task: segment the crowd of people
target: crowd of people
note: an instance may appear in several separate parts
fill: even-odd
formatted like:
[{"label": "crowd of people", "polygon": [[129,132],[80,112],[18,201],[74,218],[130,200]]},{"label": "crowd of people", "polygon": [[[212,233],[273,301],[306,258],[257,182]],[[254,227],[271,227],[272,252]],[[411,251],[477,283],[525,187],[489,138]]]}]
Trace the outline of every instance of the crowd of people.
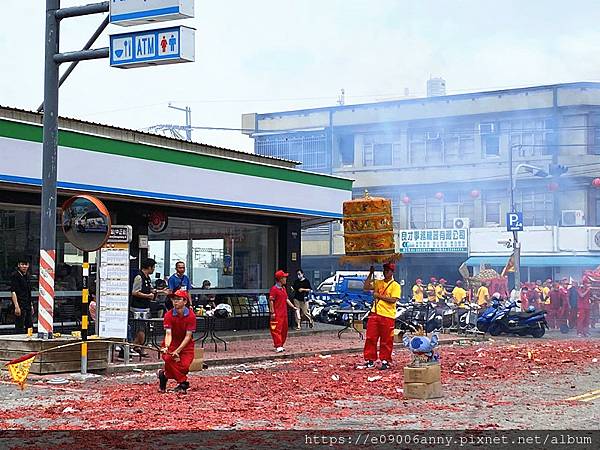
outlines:
[{"label": "crowd of people", "polygon": [[520,290],[513,290],[510,294],[497,283],[491,290],[491,283],[485,281],[478,283],[476,288],[469,285],[458,279],[453,286],[449,286],[444,278],[438,279],[431,277],[430,282],[424,286],[422,279],[417,279],[412,289],[412,301],[421,303],[426,300],[434,304],[451,300],[458,308],[474,302],[481,308],[488,306],[493,298],[503,300],[509,297],[519,305],[522,311],[527,311],[531,307],[535,309],[544,309],[547,313],[547,321],[550,328],[555,329],[563,327],[576,328],[578,336],[588,336],[590,324],[592,305],[592,291],[590,279],[585,276],[581,283],[575,280],[564,278],[559,281],[548,280],[523,283]]}]

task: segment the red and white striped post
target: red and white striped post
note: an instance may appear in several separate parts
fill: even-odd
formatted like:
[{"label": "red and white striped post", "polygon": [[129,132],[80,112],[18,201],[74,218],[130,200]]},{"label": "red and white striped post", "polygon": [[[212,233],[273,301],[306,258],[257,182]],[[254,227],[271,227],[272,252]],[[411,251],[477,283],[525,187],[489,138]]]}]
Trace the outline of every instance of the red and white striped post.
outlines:
[{"label": "red and white striped post", "polygon": [[54,300],[55,296],[54,289],[55,267],[55,250],[48,250],[40,249],[40,266],[39,289],[38,316],[38,336],[45,338],[51,338],[53,333],[53,320]]}]

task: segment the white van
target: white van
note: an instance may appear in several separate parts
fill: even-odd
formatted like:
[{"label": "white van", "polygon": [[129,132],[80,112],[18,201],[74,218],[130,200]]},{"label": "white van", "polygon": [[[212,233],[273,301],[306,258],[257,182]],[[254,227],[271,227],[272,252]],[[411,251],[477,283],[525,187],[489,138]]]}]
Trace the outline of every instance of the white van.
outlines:
[{"label": "white van", "polygon": [[[369,271],[336,271],[336,273],[319,284],[317,291],[322,292],[335,292],[335,286],[345,277],[349,277],[362,276],[366,277],[369,275]],[[383,272],[379,271],[375,271],[375,279],[383,279]]]}]

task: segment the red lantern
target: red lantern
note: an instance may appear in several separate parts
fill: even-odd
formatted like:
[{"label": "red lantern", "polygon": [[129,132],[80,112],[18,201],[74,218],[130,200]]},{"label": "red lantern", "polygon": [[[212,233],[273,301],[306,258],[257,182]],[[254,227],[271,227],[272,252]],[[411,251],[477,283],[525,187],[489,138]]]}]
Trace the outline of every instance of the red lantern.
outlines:
[{"label": "red lantern", "polygon": [[600,187],[600,178],[596,178],[592,181],[592,185],[595,187]]},{"label": "red lantern", "polygon": [[411,200],[410,197],[406,196],[405,195],[402,199],[402,202],[406,205],[408,205],[409,204]]},{"label": "red lantern", "polygon": [[553,181],[548,184],[548,190],[551,192],[557,191],[559,188],[559,184],[556,182]]},{"label": "red lantern", "polygon": [[444,194],[442,192],[438,192],[435,194],[435,198],[439,200],[442,200],[444,198]]},{"label": "red lantern", "polygon": [[471,198],[476,199],[480,196],[480,191],[475,189],[470,192],[470,194]]}]

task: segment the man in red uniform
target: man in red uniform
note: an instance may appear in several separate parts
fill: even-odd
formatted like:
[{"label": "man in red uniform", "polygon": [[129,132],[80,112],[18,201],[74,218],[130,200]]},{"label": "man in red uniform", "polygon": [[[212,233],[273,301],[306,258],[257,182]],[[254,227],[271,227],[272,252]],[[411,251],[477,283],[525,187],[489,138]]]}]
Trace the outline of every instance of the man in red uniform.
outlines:
[{"label": "man in red uniform", "polygon": [[161,349],[162,357],[165,363],[164,369],[159,370],[158,374],[159,382],[159,391],[162,393],[166,392],[167,383],[169,379],[174,379],[178,384],[174,391],[180,393],[186,393],[189,386],[187,379],[189,368],[194,359],[194,343],[192,338],[193,333],[196,329],[196,317],[192,310],[186,306],[189,299],[188,291],[178,290],[172,294],[173,309],[169,310],[164,316],[163,320],[165,332],[165,337]]},{"label": "man in red uniform", "polygon": [[559,317],[561,312],[561,307],[563,299],[562,289],[558,281],[555,281],[552,288],[549,293],[550,303],[547,308],[547,319],[549,326],[549,328],[553,329],[558,327],[562,324]]},{"label": "man in red uniform", "polygon": [[578,293],[577,318],[577,330],[578,336],[588,337],[589,335],[591,305],[590,300],[591,288],[590,290],[589,280],[584,279],[582,288],[580,288]]},{"label": "man in red uniform", "polygon": [[269,298],[269,304],[271,333],[276,353],[283,352],[285,343],[287,338],[288,328],[288,306],[297,312],[299,309],[295,307],[288,297],[286,287],[287,278],[288,274],[282,270],[278,270],[275,275],[276,284],[270,289]]},{"label": "man in red uniform", "polygon": [[[369,314],[367,328],[364,350],[365,365],[359,368],[373,368],[377,359],[381,361],[380,370],[389,370],[392,355],[396,309],[396,303],[399,299],[401,295],[401,287],[399,283],[394,280],[393,276],[395,269],[395,264],[391,263],[387,263],[383,265],[384,279],[373,281],[374,273],[374,267],[371,267],[369,275],[364,283],[364,290],[373,291],[374,304]],[[377,346],[379,340],[379,359],[378,357]]]}]

